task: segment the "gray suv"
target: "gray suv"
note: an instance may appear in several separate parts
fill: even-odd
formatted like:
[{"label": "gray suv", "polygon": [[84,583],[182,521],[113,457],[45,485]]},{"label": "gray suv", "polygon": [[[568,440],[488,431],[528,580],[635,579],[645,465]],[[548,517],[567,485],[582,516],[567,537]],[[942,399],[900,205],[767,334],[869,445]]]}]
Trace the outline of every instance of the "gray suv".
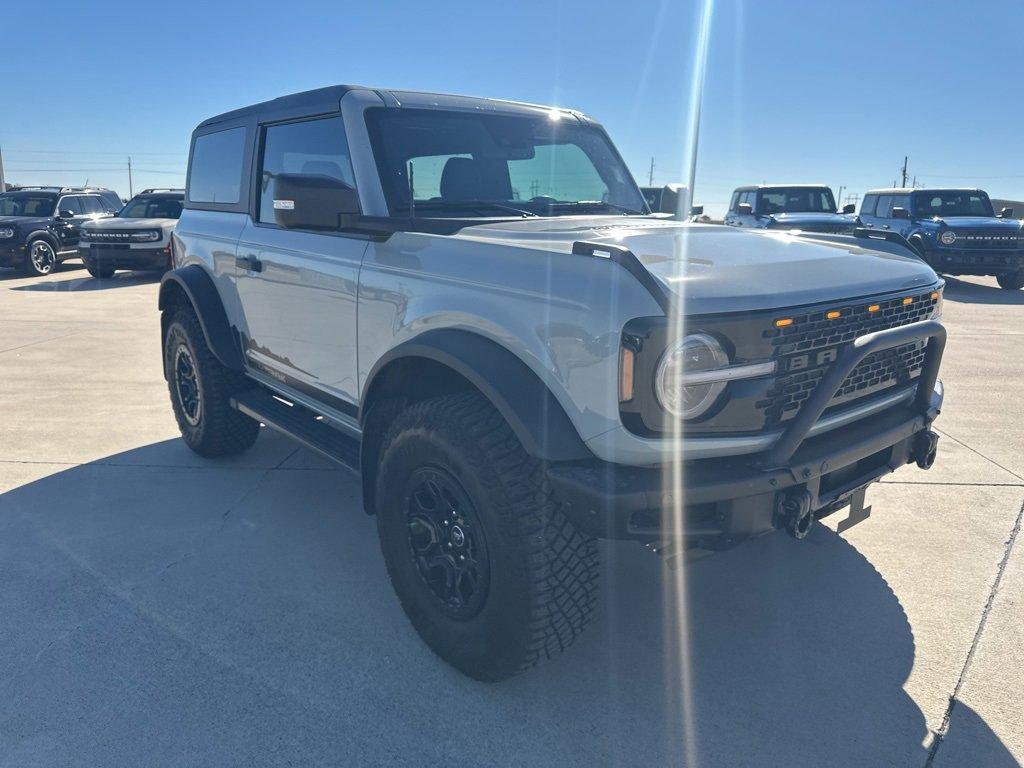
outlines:
[{"label": "gray suv", "polygon": [[263,424],[361,475],[364,509],[376,517],[383,554],[395,591],[412,624],[435,653],[477,680],[503,680],[573,643],[593,615],[598,579],[597,538],[634,540],[670,556],[688,548],[721,549],[779,528],[801,539],[817,518],[849,507],[848,525],[865,517],[864,489],[907,462],[930,467],[938,438],[930,427],[943,401],[938,371],[945,335],[939,317],[943,284],[931,269],[894,242],[850,236],[749,232],[655,217],[602,126],[580,112],[495,100],[338,86],[276,99],[206,120],[193,133],[184,210],[173,235],[174,268],[161,283],[163,359],[173,411],[186,444],[202,456],[232,455],[252,446]]}]

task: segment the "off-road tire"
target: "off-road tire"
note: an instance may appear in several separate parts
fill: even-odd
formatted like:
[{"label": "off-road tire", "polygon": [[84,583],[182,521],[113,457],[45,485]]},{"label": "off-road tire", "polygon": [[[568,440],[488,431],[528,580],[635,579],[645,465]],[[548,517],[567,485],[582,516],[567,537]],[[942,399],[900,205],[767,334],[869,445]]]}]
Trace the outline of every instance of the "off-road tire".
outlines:
[{"label": "off-road tire", "polygon": [[[395,417],[383,441],[376,485],[376,509],[382,550],[392,584],[411,623],[432,650],[463,673],[480,681],[500,681],[527,669],[567,648],[580,635],[592,616],[597,596],[598,560],[595,540],[578,532],[561,511],[546,480],[541,462],[529,456],[500,414],[477,392],[465,392],[439,397],[410,406]],[[423,468],[442,470],[460,485],[472,504],[489,560],[487,596],[477,613],[467,618],[453,618],[442,605],[415,563],[408,522],[409,485]]]},{"label": "off-road tire", "polygon": [[997,282],[1000,287],[1007,290],[1019,290],[1024,287],[1024,268],[1015,272],[996,275]]},{"label": "off-road tire", "polygon": [[109,264],[103,264],[102,262],[90,260],[85,260],[85,266],[89,274],[96,279],[108,279],[113,276],[116,270],[114,266]]},{"label": "off-road tire", "polygon": [[[164,361],[170,396],[175,417],[184,440],[193,451],[204,457],[214,457],[238,454],[252,446],[258,436],[260,427],[257,421],[232,408],[229,401],[232,395],[250,386],[243,375],[224,367],[210,351],[198,319],[190,306],[175,308],[164,339]],[[181,347],[194,364],[199,406],[194,419],[187,416],[183,404],[179,378],[176,368]]]}]

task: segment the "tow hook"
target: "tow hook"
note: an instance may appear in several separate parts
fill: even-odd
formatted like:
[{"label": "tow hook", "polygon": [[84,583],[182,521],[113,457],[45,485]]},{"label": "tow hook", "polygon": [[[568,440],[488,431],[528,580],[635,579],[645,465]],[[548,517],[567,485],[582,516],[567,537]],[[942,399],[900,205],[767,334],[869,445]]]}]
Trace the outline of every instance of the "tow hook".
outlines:
[{"label": "tow hook", "polygon": [[812,498],[810,492],[806,489],[788,494],[779,497],[776,510],[776,525],[785,529],[794,539],[801,540],[807,536],[814,522],[814,513],[811,508]]},{"label": "tow hook", "polygon": [[937,445],[939,436],[934,430],[929,430],[918,433],[914,442],[914,458],[919,468],[926,470],[931,468],[935,461],[937,453]]}]

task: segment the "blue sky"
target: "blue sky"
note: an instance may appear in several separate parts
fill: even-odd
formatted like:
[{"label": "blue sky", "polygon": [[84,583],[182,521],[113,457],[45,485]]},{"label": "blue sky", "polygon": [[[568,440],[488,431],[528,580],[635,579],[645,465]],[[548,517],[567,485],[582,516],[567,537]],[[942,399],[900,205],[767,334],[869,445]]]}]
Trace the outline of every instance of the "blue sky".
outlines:
[{"label": "blue sky", "polygon": [[[577,107],[603,121],[640,182],[646,184],[651,156],[655,157],[655,183],[678,181],[685,176],[686,121],[698,3],[654,0],[619,2],[360,2],[182,2],[153,4],[51,0],[47,3],[6,3],[0,13],[6,31],[0,68],[0,140],[9,182],[97,183],[127,194],[126,155],[132,154],[135,187],[182,185],[189,133],[197,122],[210,115],[283,94],[339,82],[464,93]],[[720,213],[734,185],[767,181],[823,182],[855,192],[892,183],[906,153],[919,184],[985,187],[995,196],[1024,199],[1024,103],[1022,99],[1024,4],[947,2],[831,2],[720,0],[715,4],[695,198]]]}]

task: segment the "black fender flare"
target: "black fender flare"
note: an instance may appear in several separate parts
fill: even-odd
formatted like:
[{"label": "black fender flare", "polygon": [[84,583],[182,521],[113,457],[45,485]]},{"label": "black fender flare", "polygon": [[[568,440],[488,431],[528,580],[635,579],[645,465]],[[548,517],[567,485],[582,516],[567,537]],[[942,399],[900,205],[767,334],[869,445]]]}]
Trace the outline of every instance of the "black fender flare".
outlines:
[{"label": "black fender flare", "polygon": [[454,329],[439,329],[426,332],[389,350],[373,367],[363,387],[360,421],[365,419],[367,406],[372,406],[373,391],[378,375],[389,364],[402,358],[424,358],[441,364],[453,370],[467,380],[489,400],[504,418],[529,454],[544,461],[568,461],[592,459],[593,455],[580,437],[573,423],[546,384],[515,354],[493,340],[469,331]]},{"label": "black fender flare", "polygon": [[[200,266],[194,264],[166,272],[161,280],[158,307],[162,312],[172,305],[174,296],[180,291],[185,295],[196,313],[206,341],[212,353],[227,369],[243,371],[244,363],[240,348],[228,319],[221,297],[209,274]],[[166,334],[166,325],[162,329]]]},{"label": "black fender flare", "polygon": [[23,239],[26,246],[31,242],[36,239],[42,238],[47,240],[54,248],[56,254],[61,250],[61,242],[59,238],[55,233],[48,229],[39,229],[31,232]]}]

